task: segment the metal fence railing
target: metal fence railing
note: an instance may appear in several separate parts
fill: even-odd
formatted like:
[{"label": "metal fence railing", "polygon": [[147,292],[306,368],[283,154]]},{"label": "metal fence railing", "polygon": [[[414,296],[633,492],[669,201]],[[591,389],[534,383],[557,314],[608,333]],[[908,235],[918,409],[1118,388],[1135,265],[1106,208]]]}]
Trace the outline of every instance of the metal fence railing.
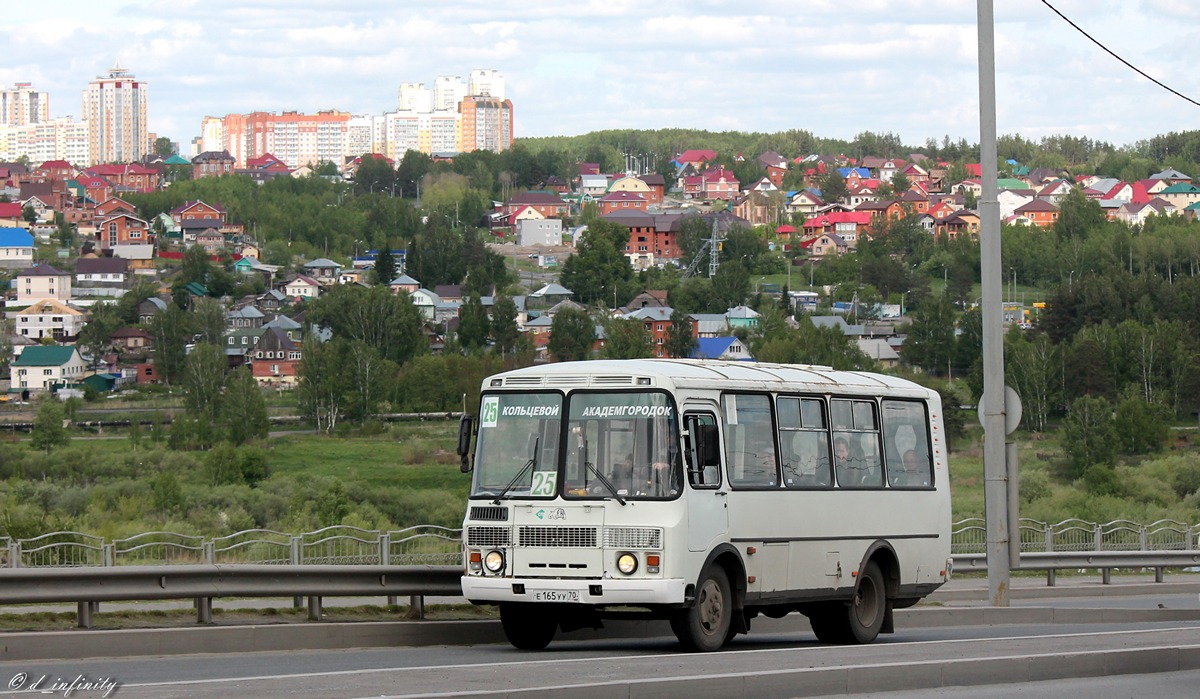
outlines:
[{"label": "metal fence railing", "polygon": [[[1120,520],[1104,523],[1095,523],[1077,519],[1069,519],[1052,525],[1023,517],[1020,521],[1021,552],[1025,553],[1121,551],[1128,552],[1171,551],[1190,551],[1200,549],[1200,525],[1191,525],[1173,520],[1159,520],[1149,524]],[[986,528],[983,518],[969,518],[954,523],[952,530],[952,555],[983,554],[986,550]]]}]

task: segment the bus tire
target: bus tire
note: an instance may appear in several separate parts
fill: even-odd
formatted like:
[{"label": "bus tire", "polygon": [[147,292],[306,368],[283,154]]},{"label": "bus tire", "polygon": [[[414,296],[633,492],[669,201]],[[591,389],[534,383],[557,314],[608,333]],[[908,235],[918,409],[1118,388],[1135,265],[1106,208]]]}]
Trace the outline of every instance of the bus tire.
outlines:
[{"label": "bus tire", "polygon": [[849,603],[837,602],[825,603],[809,612],[810,624],[819,642],[842,645],[870,643],[875,640],[882,628],[887,611],[886,589],[883,576],[877,564],[871,560],[864,568],[852,599]]},{"label": "bus tire", "polygon": [[545,649],[555,636],[558,626],[557,618],[548,610],[532,604],[504,603],[499,605],[502,628],[507,639],[511,645],[520,650],[537,651]]},{"label": "bus tire", "polygon": [[706,652],[718,650],[729,639],[732,622],[732,596],[727,574],[720,566],[714,566],[705,571],[699,580],[693,605],[674,614],[670,621],[673,632],[686,649],[691,651]]},{"label": "bus tire", "polygon": [[887,594],[884,576],[877,563],[869,561],[864,568],[853,599],[847,609],[847,643],[865,644],[874,641],[882,628],[887,611]]}]

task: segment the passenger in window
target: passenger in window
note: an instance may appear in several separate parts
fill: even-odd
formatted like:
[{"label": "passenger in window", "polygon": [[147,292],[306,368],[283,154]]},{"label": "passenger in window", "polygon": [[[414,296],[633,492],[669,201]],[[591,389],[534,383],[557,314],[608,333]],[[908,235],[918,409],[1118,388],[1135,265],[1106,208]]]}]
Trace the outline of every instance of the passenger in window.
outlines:
[{"label": "passenger in window", "polygon": [[928,463],[919,456],[916,451],[910,449],[903,454],[902,465],[902,470],[893,477],[892,482],[894,486],[920,487],[930,485]]}]

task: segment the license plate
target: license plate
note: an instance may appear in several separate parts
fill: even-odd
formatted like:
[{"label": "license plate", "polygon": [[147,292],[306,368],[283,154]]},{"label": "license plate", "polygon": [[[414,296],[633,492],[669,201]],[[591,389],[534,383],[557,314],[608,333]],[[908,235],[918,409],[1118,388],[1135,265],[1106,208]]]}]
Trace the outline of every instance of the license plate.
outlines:
[{"label": "license plate", "polygon": [[538,602],[557,602],[576,603],[580,602],[579,591],[552,591],[538,591],[534,593],[534,600]]}]

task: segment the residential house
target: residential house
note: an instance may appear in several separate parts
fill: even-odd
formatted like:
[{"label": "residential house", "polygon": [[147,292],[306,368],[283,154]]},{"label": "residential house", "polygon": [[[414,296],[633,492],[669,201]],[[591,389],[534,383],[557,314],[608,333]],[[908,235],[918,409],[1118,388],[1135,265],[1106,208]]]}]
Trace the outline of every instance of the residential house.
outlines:
[{"label": "residential house", "polygon": [[[137,253],[139,248],[150,247],[151,257],[154,241],[148,222],[128,213],[120,212],[99,221],[97,225],[97,239],[100,251],[111,251],[111,255],[116,255],[130,259],[126,253]],[[135,259],[145,259],[145,256],[140,255]]]},{"label": "residential house", "polygon": [[854,249],[860,237],[867,234],[871,219],[871,214],[866,212],[853,211],[851,212],[833,212],[812,217],[803,224],[804,235],[802,239],[808,240],[824,233],[833,233],[838,235],[850,249]]},{"label": "residential house", "polygon": [[635,210],[644,212],[648,209],[649,203],[640,193],[631,191],[609,191],[598,202],[600,215],[606,215],[620,211]]},{"label": "residential house", "polygon": [[301,359],[301,350],[280,328],[268,328],[262,333],[256,346],[250,354],[250,358],[252,374],[261,386],[276,388],[293,387],[297,384],[298,369]]},{"label": "residential house", "polygon": [[562,219],[551,219],[541,218],[537,220],[524,220],[517,223],[517,244],[524,246],[562,246]]},{"label": "residential house", "polygon": [[779,215],[779,210],[775,202],[765,194],[755,190],[744,195],[733,198],[730,202],[730,208],[734,214],[748,221],[755,226],[772,224],[778,221]]},{"label": "residential house", "polygon": [[953,240],[962,235],[970,236],[973,240],[978,240],[980,225],[980,218],[978,214],[964,208],[946,217],[938,220],[935,224],[935,235],[940,236],[945,235],[948,239]]},{"label": "residential house", "polygon": [[[655,203],[661,203],[662,199],[662,194],[661,190],[658,192],[657,201],[655,201],[655,193],[650,183],[640,177],[629,175],[630,176],[619,177],[614,180],[608,189],[608,193],[617,192],[625,192],[638,194],[648,205]],[[660,180],[662,176],[658,176]]]},{"label": "residential house", "polygon": [[227,238],[217,228],[205,227],[197,230],[190,227],[191,221],[184,224],[185,230],[185,243],[186,247],[197,246],[202,247],[209,256],[219,255],[226,248]]},{"label": "residential house", "polygon": [[812,258],[819,259],[844,255],[851,249],[847,242],[840,235],[833,233],[824,233],[801,243],[801,247],[809,250],[809,254]]},{"label": "residential house", "polygon": [[116,197],[110,197],[99,202],[94,208],[93,215],[95,220],[102,220],[123,213],[133,215],[137,213],[135,207],[131,204],[123,199]]},{"label": "residential house", "polygon": [[527,304],[531,306],[536,306],[542,308],[550,308],[564,301],[570,300],[573,295],[572,291],[556,283],[550,283],[533,292],[527,296]]},{"label": "residential house", "polygon": [[753,359],[748,346],[738,338],[733,336],[726,336],[722,337],[703,337],[697,339],[697,343],[690,358],[732,361],[752,361]]},{"label": "residential house", "polygon": [[205,151],[192,159],[192,179],[198,179],[208,177],[226,175],[233,175],[236,161],[228,151]]},{"label": "residential house", "polygon": [[602,174],[585,174],[580,176],[579,194],[587,200],[593,200],[601,198],[607,193],[609,186],[609,181],[607,176]]},{"label": "residential house", "polygon": [[28,269],[33,263],[35,246],[32,235],[25,228],[15,227],[2,227],[0,231],[0,268],[9,269]]},{"label": "residential house", "polygon": [[147,351],[153,347],[153,336],[143,328],[127,327],[114,331],[110,336],[110,342],[114,348],[126,353],[139,353]]},{"label": "residential house", "polygon": [[1116,213],[1116,219],[1131,225],[1143,225],[1150,216],[1167,216],[1175,214],[1178,210],[1174,206],[1162,199],[1156,197],[1145,203],[1130,202],[1121,206]]},{"label": "residential house", "polygon": [[788,214],[801,214],[807,216],[813,215],[819,207],[825,204],[816,193],[810,190],[803,189],[788,194],[788,199],[784,206],[785,210]]},{"label": "residential house", "polygon": [[1158,197],[1164,200],[1178,210],[1183,210],[1193,204],[1200,202],[1200,188],[1189,182],[1177,182],[1159,192]]},{"label": "residential house", "polygon": [[701,181],[701,198],[705,200],[730,200],[740,193],[740,184],[733,172],[720,167],[706,171],[700,175]]},{"label": "residential house", "polygon": [[75,346],[35,346],[26,347],[16,359],[10,363],[10,386],[15,389],[34,391],[47,391],[57,386],[82,379],[88,367]]},{"label": "residential house", "polygon": [[635,265],[643,268],[663,259],[678,260],[681,254],[678,243],[678,235],[683,215],[677,214],[654,214],[632,210],[613,213],[603,217],[605,221],[621,225],[629,229],[629,241],[626,246],[625,253]]},{"label": "residential house", "polygon": [[666,352],[666,343],[672,323],[671,319],[672,309],[668,307],[643,307],[622,315],[622,319],[640,321],[646,329],[651,342],[653,356],[661,358],[668,356]]},{"label": "residential house", "polygon": [[789,164],[787,159],[779,154],[772,151],[768,151],[761,154],[757,159],[758,164],[765,172],[766,177],[776,189],[781,189],[783,185],[783,180],[787,173]]},{"label": "residential house", "polygon": [[900,357],[896,351],[889,343],[887,339],[879,338],[866,338],[860,337],[856,341],[859,350],[865,355],[877,363],[879,369],[891,369],[898,366]]},{"label": "residential house", "polygon": [[243,307],[231,310],[226,313],[226,322],[227,328],[231,330],[262,327],[265,321],[265,314],[253,305],[248,305]]},{"label": "residential house", "polygon": [[14,333],[34,339],[50,338],[57,342],[73,342],[86,322],[86,315],[79,310],[70,306],[64,301],[52,298],[44,298],[34,302],[23,310],[6,314],[14,323]]},{"label": "residential house", "polygon": [[301,344],[303,328],[302,324],[284,315],[279,315],[261,327],[265,329],[276,329],[283,333],[286,337],[298,346]]},{"label": "residential house", "polygon": [[434,292],[422,287],[415,290],[409,293],[409,297],[410,301],[418,311],[419,314],[428,322],[433,322],[436,316],[437,308],[441,301]]},{"label": "residential house", "polygon": [[569,205],[554,192],[525,192],[514,196],[508,201],[501,205],[499,213],[510,216],[522,207],[527,206],[531,207],[547,218],[556,217],[561,218],[568,214]]},{"label": "residential house", "polygon": [[668,300],[668,292],[665,290],[646,290],[634,297],[625,307],[630,310],[654,307],[669,307]]},{"label": "residential house", "polygon": [[717,337],[728,334],[731,329],[728,319],[725,314],[704,314],[696,313],[689,316],[694,329],[694,335],[698,338],[708,338]]},{"label": "residential house", "polygon": [[0,202],[0,226],[7,227],[19,227],[24,228],[23,207],[19,202]]},{"label": "residential house", "polygon": [[1036,191],[1031,189],[1005,189],[999,191],[998,198],[1001,219],[1007,218],[1015,214],[1017,209],[1033,201],[1036,197]]},{"label": "residential house", "polygon": [[638,179],[645,183],[650,191],[643,193],[643,195],[652,207],[663,204],[666,189],[665,178],[660,174],[644,174],[638,176]]},{"label": "residential house", "polygon": [[420,287],[419,282],[406,274],[402,274],[388,283],[389,289],[392,294],[398,294],[402,291],[410,295],[417,291]]},{"label": "residential house", "polygon": [[47,264],[42,263],[20,271],[15,276],[14,287],[16,291],[16,300],[18,305],[31,303],[37,300],[50,298],[66,302],[71,298],[72,292],[71,275],[67,272],[61,271]]},{"label": "residential house", "polygon": [[82,295],[101,296],[118,296],[123,295],[128,275],[128,261],[119,257],[100,257],[96,258],[82,257],[76,261],[75,276],[76,292]]},{"label": "residential house", "polygon": [[691,149],[678,154],[673,161],[678,168],[682,168],[690,166],[699,173],[709,163],[717,159],[717,154],[714,150],[700,149]]},{"label": "residential house", "polygon": [[150,297],[138,304],[137,311],[140,324],[146,324],[152,321],[156,315],[167,310],[168,301],[157,297]]},{"label": "residential house", "polygon": [[318,258],[303,265],[304,275],[316,280],[320,284],[326,286],[336,284],[342,267],[342,265],[326,258]]},{"label": "residential house", "polygon": [[287,297],[295,299],[312,299],[317,298],[320,292],[320,283],[308,276],[296,274],[284,286],[283,291]]},{"label": "residential house", "polygon": [[120,192],[131,192],[144,193],[156,191],[159,187],[160,173],[155,169],[146,167],[135,163],[129,164],[100,164],[88,168],[86,172],[91,175],[101,177],[114,185],[114,190]]},{"label": "residential house", "polygon": [[1039,198],[1016,208],[1013,214],[1027,218],[1035,225],[1044,228],[1052,226],[1058,218],[1059,212],[1058,207],[1046,200]]},{"label": "residential house", "polygon": [[730,328],[735,330],[741,328],[753,329],[757,327],[761,314],[753,309],[743,305],[727,310],[725,315]]}]

